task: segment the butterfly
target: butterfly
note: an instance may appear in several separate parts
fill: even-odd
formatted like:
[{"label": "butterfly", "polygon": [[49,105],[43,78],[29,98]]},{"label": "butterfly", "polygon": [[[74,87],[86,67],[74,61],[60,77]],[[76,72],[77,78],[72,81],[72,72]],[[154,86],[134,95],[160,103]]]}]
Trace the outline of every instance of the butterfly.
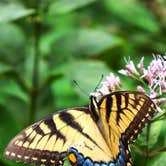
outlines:
[{"label": "butterfly", "polygon": [[93,96],[90,97],[90,102],[89,107],[78,107],[62,110],[30,126],[22,131],[13,139],[11,141],[6,148],[4,154],[6,158],[19,162],[30,163],[43,164],[47,166],[53,165],[58,166],[63,165],[65,159],[67,158],[72,166],[131,166],[132,164],[129,146],[137,137],[146,123],[149,123],[153,116],[155,105],[150,98],[143,93],[131,91],[116,91],[102,97],[99,101]]}]

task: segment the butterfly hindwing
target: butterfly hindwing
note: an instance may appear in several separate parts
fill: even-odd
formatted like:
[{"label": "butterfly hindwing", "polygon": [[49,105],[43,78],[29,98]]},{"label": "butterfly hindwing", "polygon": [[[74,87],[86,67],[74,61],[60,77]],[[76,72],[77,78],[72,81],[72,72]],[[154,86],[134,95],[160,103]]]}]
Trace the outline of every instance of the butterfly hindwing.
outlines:
[{"label": "butterfly hindwing", "polygon": [[6,148],[5,153],[6,158],[17,161],[28,163],[32,163],[50,165],[62,165],[64,159],[67,155],[69,149],[72,147],[76,148],[84,157],[88,157],[92,160],[100,162],[100,161],[104,161],[108,162],[108,161],[112,160],[112,155],[107,145],[96,124],[92,118],[87,108],[82,107],[80,108],[76,108],[64,110],[54,114],[45,119],[38,122],[24,130],[13,139]]},{"label": "butterfly hindwing", "polygon": [[[109,145],[110,149],[113,154],[113,157],[116,161],[122,154],[121,150],[122,148],[125,154],[130,156],[128,148],[128,144],[135,140],[142,129],[145,125],[145,124],[149,122],[152,117],[153,114],[154,104],[149,97],[148,97],[144,94],[140,92],[120,91],[122,92],[115,92],[111,94],[104,96],[100,101],[98,105],[100,120],[100,127],[108,145]],[[129,157],[126,159],[129,161]]]}]

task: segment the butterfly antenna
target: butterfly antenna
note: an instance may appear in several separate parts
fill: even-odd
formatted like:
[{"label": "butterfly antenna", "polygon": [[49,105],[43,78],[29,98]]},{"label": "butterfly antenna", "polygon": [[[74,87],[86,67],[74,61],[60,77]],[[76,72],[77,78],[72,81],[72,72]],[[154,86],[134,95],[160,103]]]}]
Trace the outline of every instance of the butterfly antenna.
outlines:
[{"label": "butterfly antenna", "polygon": [[[84,89],[80,87],[76,80],[73,80],[73,83],[83,92],[86,96],[90,96],[89,95]],[[94,90],[92,91],[95,92],[96,92],[100,85],[104,77],[104,75],[102,74],[100,79],[97,84]]]},{"label": "butterfly antenna", "polygon": [[94,90],[94,92],[96,92],[100,85],[104,77],[104,75],[102,74],[100,79],[97,84]]},{"label": "butterfly antenna", "polygon": [[82,91],[84,95],[89,96],[89,95],[84,89],[80,87],[76,80],[73,80],[73,82],[80,90],[81,91]]}]

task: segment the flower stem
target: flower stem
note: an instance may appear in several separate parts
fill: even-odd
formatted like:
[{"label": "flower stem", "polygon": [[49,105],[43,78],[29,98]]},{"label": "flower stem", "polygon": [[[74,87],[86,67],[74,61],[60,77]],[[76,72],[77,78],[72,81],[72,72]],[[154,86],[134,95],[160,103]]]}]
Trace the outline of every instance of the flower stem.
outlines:
[{"label": "flower stem", "polygon": [[28,123],[30,124],[35,120],[35,116],[37,109],[38,92],[39,84],[38,78],[39,76],[39,67],[40,53],[39,46],[41,31],[41,24],[39,20],[38,19],[39,16],[38,11],[38,6],[39,2],[37,0],[35,6],[36,10],[36,14],[33,17],[32,21],[33,27],[34,45],[34,59],[33,63],[32,78],[32,87],[30,91],[30,96],[29,113],[29,118]]},{"label": "flower stem", "polygon": [[158,148],[154,150],[149,153],[149,156],[153,156],[159,152],[165,152],[166,150],[166,146],[165,146]]}]

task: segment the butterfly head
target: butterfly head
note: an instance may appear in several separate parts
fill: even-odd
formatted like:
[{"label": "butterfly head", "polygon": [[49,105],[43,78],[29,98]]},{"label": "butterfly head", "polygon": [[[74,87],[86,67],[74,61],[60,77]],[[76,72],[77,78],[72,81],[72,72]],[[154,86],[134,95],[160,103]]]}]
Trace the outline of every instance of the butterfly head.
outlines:
[{"label": "butterfly head", "polygon": [[96,96],[92,95],[90,95],[90,100],[89,109],[94,120],[97,121],[98,121],[99,117],[99,113],[98,102]]}]

